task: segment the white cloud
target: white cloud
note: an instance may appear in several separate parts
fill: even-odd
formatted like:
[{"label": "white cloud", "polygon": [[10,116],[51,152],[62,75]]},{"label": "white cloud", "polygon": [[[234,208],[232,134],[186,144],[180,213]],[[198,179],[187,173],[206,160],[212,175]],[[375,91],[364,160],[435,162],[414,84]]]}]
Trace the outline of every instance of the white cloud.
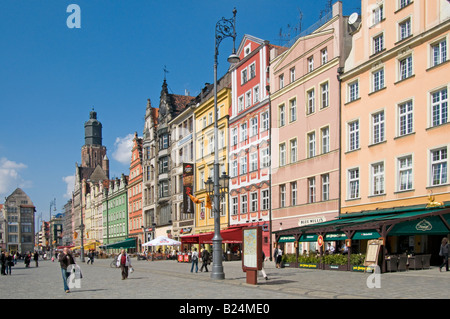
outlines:
[{"label": "white cloud", "polygon": [[32,181],[27,181],[22,178],[20,174],[21,171],[27,168],[27,165],[9,160],[3,156],[0,160],[0,194],[10,195],[7,193],[12,193],[16,187],[24,188],[28,188],[32,186]]},{"label": "white cloud", "polygon": [[71,199],[74,188],[75,180],[75,176],[73,175],[69,176],[66,176],[62,178],[63,180],[67,185],[66,189],[66,193],[62,196],[67,199]]},{"label": "white cloud", "polygon": [[112,155],[113,158],[119,162],[123,164],[129,164],[131,160],[131,152],[133,145],[134,134],[128,134],[127,136],[123,137],[117,137],[115,142],[114,145],[114,149],[115,149]]}]

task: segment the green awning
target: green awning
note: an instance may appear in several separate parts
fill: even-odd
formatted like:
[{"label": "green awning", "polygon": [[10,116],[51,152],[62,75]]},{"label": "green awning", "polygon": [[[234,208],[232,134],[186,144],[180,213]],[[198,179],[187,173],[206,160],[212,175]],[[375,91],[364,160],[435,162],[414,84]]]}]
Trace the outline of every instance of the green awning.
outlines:
[{"label": "green awning", "polygon": [[295,237],[292,235],[293,236],[286,235],[288,236],[280,236],[279,241],[278,239],[278,243],[293,242],[295,241]]},{"label": "green awning", "polygon": [[343,232],[335,232],[333,233],[327,233],[325,236],[324,240],[326,241],[330,241],[343,240],[347,239],[347,237],[345,233]]},{"label": "green awning", "polygon": [[304,234],[300,237],[299,242],[314,242],[318,240],[318,235],[316,234]]},{"label": "green awning", "polygon": [[373,239],[377,239],[381,237],[381,235],[377,232],[373,230],[364,230],[362,231],[356,231],[352,238],[352,240],[356,240]]},{"label": "green awning", "polygon": [[136,238],[129,238],[125,240],[111,244],[100,246],[100,248],[105,249],[119,249],[136,248]]},{"label": "green awning", "polygon": [[388,236],[413,235],[444,235],[449,233],[449,231],[445,225],[439,217],[440,216],[430,216],[421,219],[417,219],[400,223],[394,226],[394,228],[389,232]]}]

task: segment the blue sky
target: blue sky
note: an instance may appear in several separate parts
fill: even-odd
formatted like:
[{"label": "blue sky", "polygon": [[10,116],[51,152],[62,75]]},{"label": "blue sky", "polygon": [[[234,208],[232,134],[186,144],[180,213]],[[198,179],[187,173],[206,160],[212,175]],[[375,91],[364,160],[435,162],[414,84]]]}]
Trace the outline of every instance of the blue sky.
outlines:
[{"label": "blue sky", "polygon": [[[290,27],[299,23],[299,12],[303,12],[302,27],[303,31],[318,20],[320,12],[326,8],[327,0],[306,1],[282,0],[172,0],[166,1],[144,0],[0,0],[0,203],[19,186],[32,198],[37,210],[37,216],[42,213],[43,219],[48,220],[51,201],[56,198],[57,213],[61,211],[72,188],[76,162],[81,163],[81,148],[84,143],[84,122],[89,119],[89,113],[93,107],[103,125],[103,143],[107,148],[110,161],[110,178],[129,173],[129,153],[126,140],[136,132],[142,136],[147,98],[151,99],[153,106],[158,106],[162,82],[164,78],[163,66],[168,68],[167,81],[171,93],[184,94],[186,90],[193,96],[197,95],[206,82],[213,82],[214,40],[215,25],[222,17],[231,18],[233,7],[237,8],[237,47],[245,33],[281,45],[279,33],[287,34]],[[224,39],[220,46],[218,77],[223,76],[228,66],[226,59],[232,50],[232,39]],[[69,15],[66,8],[71,4],[77,4],[81,10],[81,28],[68,28],[66,22]],[[344,15],[360,10],[360,0],[343,0]]]}]

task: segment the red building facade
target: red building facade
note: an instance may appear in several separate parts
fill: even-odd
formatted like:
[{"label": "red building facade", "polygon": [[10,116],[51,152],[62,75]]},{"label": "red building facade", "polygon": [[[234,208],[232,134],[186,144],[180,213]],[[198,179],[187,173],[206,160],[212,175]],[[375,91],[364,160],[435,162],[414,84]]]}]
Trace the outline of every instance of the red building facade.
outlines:
[{"label": "red building facade", "polygon": [[143,223],[143,200],[142,196],[143,190],[143,177],[142,154],[142,150],[143,140],[137,136],[135,132],[131,157],[129,181],[128,186],[128,221],[129,237],[137,237],[137,251],[142,251],[142,244],[145,243]]},{"label": "red building facade", "polygon": [[232,104],[229,113],[229,153],[230,191],[230,228],[236,227],[263,226],[263,249],[267,257],[271,254],[270,235],[270,125],[269,96],[267,89],[269,74],[269,67],[270,47],[269,42],[245,34],[237,52],[241,61],[232,67]]}]

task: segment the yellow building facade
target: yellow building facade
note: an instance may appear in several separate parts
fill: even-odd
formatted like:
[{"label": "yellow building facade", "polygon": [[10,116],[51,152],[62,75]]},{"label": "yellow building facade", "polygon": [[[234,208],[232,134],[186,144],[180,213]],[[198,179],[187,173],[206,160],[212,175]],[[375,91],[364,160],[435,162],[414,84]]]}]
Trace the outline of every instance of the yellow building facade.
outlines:
[{"label": "yellow building facade", "polygon": [[[195,214],[195,227],[194,234],[200,234],[214,231],[214,221],[213,210],[207,207],[207,201],[206,182],[209,177],[214,178],[214,124],[215,120],[214,111],[214,90],[212,85],[209,85],[209,92],[204,93],[208,95],[204,102],[197,105],[194,111],[195,117],[195,188],[194,195],[197,199]],[[224,172],[228,175],[228,156],[227,152],[228,138],[228,125],[229,111],[231,100],[231,94],[230,77],[228,73],[218,81],[217,94],[218,125],[219,169],[220,176]],[[220,229],[226,229],[229,225],[228,202],[228,193],[221,199],[220,212]]]}]

